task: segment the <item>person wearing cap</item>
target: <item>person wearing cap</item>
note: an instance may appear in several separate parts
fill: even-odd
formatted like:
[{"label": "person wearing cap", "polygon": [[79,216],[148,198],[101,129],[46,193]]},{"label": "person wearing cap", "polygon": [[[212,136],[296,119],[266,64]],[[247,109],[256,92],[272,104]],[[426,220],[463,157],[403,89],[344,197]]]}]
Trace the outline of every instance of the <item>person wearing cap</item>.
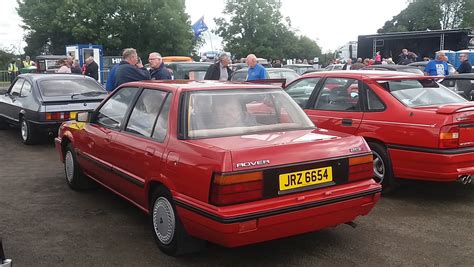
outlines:
[{"label": "person wearing cap", "polygon": [[228,67],[231,62],[230,58],[228,53],[223,52],[219,55],[219,59],[217,63],[210,65],[206,72],[204,79],[205,80],[214,80],[227,81],[231,79],[232,70]]}]

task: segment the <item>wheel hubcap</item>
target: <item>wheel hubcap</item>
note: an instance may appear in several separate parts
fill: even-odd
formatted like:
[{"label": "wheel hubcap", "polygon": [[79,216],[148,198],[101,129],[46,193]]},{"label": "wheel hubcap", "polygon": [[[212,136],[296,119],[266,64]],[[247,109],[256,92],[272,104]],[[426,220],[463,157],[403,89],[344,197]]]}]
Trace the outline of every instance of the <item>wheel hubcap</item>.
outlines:
[{"label": "wheel hubcap", "polygon": [[74,163],[72,153],[71,151],[67,151],[65,158],[65,167],[66,177],[70,184],[72,182],[74,174]]},{"label": "wheel hubcap", "polygon": [[153,213],[153,222],[155,233],[161,243],[165,245],[170,244],[173,238],[175,229],[175,214],[170,202],[165,197],[160,197],[154,202]]},{"label": "wheel hubcap", "polygon": [[21,132],[22,138],[25,142],[27,140],[28,130],[28,126],[25,120],[22,120],[21,125]]},{"label": "wheel hubcap", "polygon": [[373,163],[373,169],[375,177],[377,181],[377,182],[382,183],[385,175],[385,168],[384,163],[382,159],[379,154],[374,151],[373,152],[374,156]]}]

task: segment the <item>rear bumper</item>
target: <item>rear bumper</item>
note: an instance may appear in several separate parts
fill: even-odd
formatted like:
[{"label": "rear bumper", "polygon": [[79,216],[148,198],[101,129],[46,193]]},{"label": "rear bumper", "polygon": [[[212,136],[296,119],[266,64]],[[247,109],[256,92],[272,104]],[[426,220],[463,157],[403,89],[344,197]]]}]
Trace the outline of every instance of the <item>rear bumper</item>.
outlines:
[{"label": "rear bumper", "polygon": [[50,122],[45,122],[39,121],[41,122],[35,121],[31,121],[31,123],[33,123],[36,129],[42,133],[49,134],[55,136],[57,136],[60,125],[64,122],[60,121]]},{"label": "rear bumper", "polygon": [[393,167],[394,175],[399,178],[422,180],[445,182],[453,182],[458,180],[459,176],[464,175],[474,175],[474,148],[467,148],[444,152],[443,150],[420,150],[391,147],[389,151]]},{"label": "rear bumper", "polygon": [[[327,193],[319,193],[319,199],[281,208],[231,216],[223,216],[222,214],[205,211],[175,199],[177,210],[185,228],[190,235],[228,247],[234,247],[276,239],[319,230],[352,221],[358,216],[368,214],[379,199],[381,189],[379,185],[374,185],[355,192],[342,194],[334,193],[339,196],[332,197]],[[294,194],[293,203],[298,196]],[[308,200],[312,197],[307,194]]]}]

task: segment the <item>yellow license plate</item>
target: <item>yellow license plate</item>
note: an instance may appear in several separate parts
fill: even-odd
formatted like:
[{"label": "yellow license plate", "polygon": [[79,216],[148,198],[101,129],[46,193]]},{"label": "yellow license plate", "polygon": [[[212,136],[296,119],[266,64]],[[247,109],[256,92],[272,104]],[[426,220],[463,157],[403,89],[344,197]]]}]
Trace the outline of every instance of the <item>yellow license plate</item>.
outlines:
[{"label": "yellow license plate", "polygon": [[70,119],[76,119],[77,115],[77,112],[70,112]]},{"label": "yellow license plate", "polygon": [[321,168],[307,170],[296,172],[281,174],[279,176],[279,187],[280,191],[294,189],[314,185],[321,184],[333,181],[332,172],[332,167],[325,167]]}]

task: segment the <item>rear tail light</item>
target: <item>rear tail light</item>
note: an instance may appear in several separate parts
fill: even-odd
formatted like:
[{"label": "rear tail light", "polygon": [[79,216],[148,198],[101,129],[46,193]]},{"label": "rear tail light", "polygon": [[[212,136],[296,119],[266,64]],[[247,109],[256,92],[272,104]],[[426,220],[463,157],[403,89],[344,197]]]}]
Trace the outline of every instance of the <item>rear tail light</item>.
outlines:
[{"label": "rear tail light", "polygon": [[367,155],[365,156],[349,158],[349,175],[348,180],[351,181],[355,181],[373,178],[374,174],[373,173],[373,156],[371,155]]},{"label": "rear tail light", "polygon": [[262,199],[263,195],[263,172],[252,172],[250,173],[234,174],[230,175],[222,174],[215,174],[213,180],[211,187],[210,199],[210,203],[217,206],[228,205],[257,200]]},{"label": "rear tail light", "polygon": [[445,126],[441,128],[439,136],[439,148],[455,148],[459,147],[459,127],[456,125],[452,125],[450,126]]},{"label": "rear tail light", "polygon": [[46,120],[66,120],[75,119],[76,117],[77,112],[53,112],[49,113],[46,113],[45,116]]}]

